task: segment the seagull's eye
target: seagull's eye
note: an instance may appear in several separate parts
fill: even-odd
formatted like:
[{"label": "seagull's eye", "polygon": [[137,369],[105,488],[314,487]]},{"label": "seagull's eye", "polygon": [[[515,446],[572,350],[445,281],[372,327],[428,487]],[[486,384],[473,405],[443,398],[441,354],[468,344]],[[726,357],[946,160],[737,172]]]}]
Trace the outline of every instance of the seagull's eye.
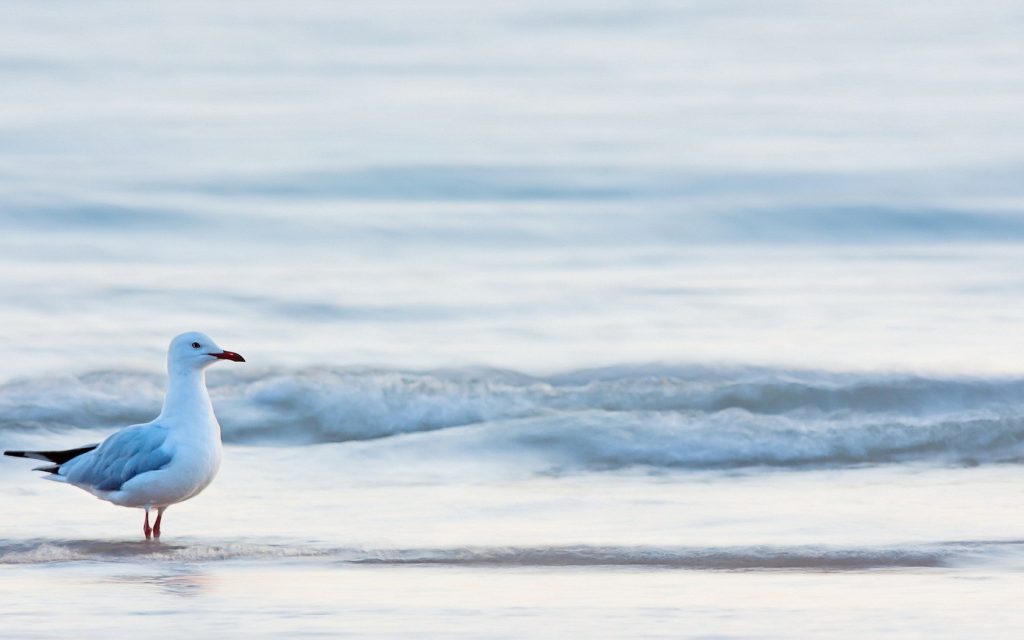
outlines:
[{"label": "seagull's eye", "polygon": [[192,342],[191,345],[193,349],[199,349],[201,345],[197,342]]}]

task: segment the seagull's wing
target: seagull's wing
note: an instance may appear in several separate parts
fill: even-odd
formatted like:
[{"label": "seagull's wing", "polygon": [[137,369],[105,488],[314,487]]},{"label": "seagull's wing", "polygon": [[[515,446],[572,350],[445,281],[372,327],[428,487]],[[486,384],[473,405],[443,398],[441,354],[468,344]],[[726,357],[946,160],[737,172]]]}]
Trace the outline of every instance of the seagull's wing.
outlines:
[{"label": "seagull's wing", "polygon": [[162,469],[171,462],[172,454],[164,446],[168,432],[166,428],[156,424],[145,424],[126,428],[110,436],[97,448],[68,462],[61,466],[60,473],[69,483],[102,491],[118,491],[124,483],[141,474]]}]

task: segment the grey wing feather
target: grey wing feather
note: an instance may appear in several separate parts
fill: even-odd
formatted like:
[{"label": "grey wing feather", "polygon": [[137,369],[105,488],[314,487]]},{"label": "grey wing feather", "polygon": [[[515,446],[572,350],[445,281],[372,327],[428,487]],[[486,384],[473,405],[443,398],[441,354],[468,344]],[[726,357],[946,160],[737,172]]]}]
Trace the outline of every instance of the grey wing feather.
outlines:
[{"label": "grey wing feather", "polygon": [[170,463],[172,456],[162,447],[167,438],[167,430],[159,425],[148,424],[129,427],[110,436],[94,450],[61,466],[60,473],[71,483],[105,491],[115,491],[120,489],[124,483],[141,474],[161,469]]}]

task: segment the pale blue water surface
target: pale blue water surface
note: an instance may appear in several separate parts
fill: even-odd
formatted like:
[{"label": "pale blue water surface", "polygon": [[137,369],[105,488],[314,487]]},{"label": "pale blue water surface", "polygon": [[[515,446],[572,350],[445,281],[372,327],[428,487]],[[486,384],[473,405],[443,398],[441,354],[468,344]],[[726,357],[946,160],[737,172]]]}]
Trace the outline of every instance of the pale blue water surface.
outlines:
[{"label": "pale blue water surface", "polygon": [[0,459],[0,636],[7,637],[272,637],[1016,637],[1024,620],[1017,603],[1024,558],[1024,375],[1024,38],[1024,7],[1019,2],[463,1],[425,2],[7,2],[0,25],[0,448],[72,448],[156,415],[162,398],[164,348],[174,333],[199,328],[249,361],[212,370],[208,380],[227,444],[221,477],[202,496],[169,510],[162,544],[140,542],[140,515],[33,477],[23,460]]}]

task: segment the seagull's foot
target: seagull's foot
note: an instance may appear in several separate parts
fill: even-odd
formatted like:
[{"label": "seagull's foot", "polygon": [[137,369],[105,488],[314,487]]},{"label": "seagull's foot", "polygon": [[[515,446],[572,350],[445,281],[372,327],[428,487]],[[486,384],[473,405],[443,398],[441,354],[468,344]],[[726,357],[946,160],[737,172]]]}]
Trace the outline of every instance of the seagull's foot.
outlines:
[{"label": "seagull's foot", "polygon": [[[148,507],[145,511],[145,516],[143,530],[145,537],[147,541],[151,539],[153,531],[153,529],[150,525],[149,520],[149,511]],[[159,521],[157,524],[157,537],[159,537]]]},{"label": "seagull's foot", "polygon": [[159,539],[161,534],[161,521],[164,508],[159,508],[157,511],[157,517],[154,524],[153,530],[153,534],[156,539]]}]

